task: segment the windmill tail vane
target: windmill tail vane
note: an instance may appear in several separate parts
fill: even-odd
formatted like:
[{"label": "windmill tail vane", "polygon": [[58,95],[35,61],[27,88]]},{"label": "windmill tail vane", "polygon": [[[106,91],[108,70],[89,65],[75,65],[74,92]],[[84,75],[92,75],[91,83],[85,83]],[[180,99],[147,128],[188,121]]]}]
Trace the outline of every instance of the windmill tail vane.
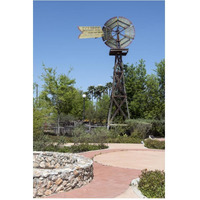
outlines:
[{"label": "windmill tail vane", "polygon": [[99,26],[78,26],[78,28],[81,32],[81,33],[78,38],[80,39],[89,38],[99,38],[104,36],[104,34],[101,27]]}]

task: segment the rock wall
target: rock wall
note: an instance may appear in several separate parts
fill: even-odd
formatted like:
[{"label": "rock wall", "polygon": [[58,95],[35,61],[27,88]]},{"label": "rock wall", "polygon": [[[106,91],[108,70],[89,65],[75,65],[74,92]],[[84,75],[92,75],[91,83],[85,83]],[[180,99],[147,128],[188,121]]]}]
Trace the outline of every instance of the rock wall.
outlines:
[{"label": "rock wall", "polygon": [[93,161],[90,159],[80,155],[76,154],[67,153],[47,152],[33,152],[33,167],[34,165],[33,174],[33,197],[35,198],[47,196],[59,192],[66,191],[83,186],[91,181],[93,177]]}]

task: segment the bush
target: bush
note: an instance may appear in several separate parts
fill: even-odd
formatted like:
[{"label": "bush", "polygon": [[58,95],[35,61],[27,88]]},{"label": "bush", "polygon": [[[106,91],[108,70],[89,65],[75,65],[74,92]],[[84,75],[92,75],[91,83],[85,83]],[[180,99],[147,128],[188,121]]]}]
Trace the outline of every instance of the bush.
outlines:
[{"label": "bush", "polygon": [[[76,153],[80,152],[87,151],[102,149],[108,148],[108,146],[107,146],[102,143],[101,143],[98,145],[94,145],[88,144],[89,140],[92,141],[93,141],[92,135],[87,133],[83,133],[78,136],[80,137],[77,136],[80,131],[80,129],[78,129],[76,133],[77,134],[76,137],[77,141],[84,141],[84,143],[82,144],[78,144],[78,143],[72,146],[68,147],[64,146],[65,143],[67,143],[68,138],[64,136],[50,136],[42,134],[36,135],[34,135],[33,148],[34,151],[48,151],[59,152],[68,153],[66,152],[72,153]],[[98,139],[100,137],[101,131],[96,134],[99,136],[94,139]]]},{"label": "bush", "polygon": [[112,137],[108,137],[107,142],[108,143],[141,143],[141,139],[136,137],[128,136],[126,134],[122,136],[118,135],[118,136],[114,138]]},{"label": "bush", "polygon": [[145,147],[155,149],[165,149],[165,141],[161,141],[149,139],[146,139],[144,142]]},{"label": "bush", "polygon": [[83,143],[85,144],[79,144],[73,145],[69,147],[63,146],[65,147],[61,147],[56,145],[52,145],[46,146],[47,147],[43,150],[46,151],[60,152],[65,153],[77,153],[82,152],[95,150],[104,149],[108,148],[109,147],[103,144],[95,145],[94,145]]},{"label": "bush", "polygon": [[[165,121],[163,120],[156,120],[138,119],[128,119],[130,120],[126,120],[125,124],[126,123],[128,124],[129,130],[131,133],[134,132],[140,133],[140,137],[142,137],[144,138],[150,136],[148,135],[152,135],[156,137],[165,137]],[[143,137],[144,135],[145,137]]]},{"label": "bush", "polygon": [[137,134],[139,138],[143,138],[143,139],[147,137],[150,133],[149,133],[152,127],[152,124],[141,120],[129,119],[128,121],[127,119],[125,123],[129,124],[128,125],[128,127],[131,133],[132,132],[137,133]]},{"label": "bush", "polygon": [[71,146],[70,151],[70,152],[75,153],[87,151],[97,150],[101,149],[105,149],[109,147],[108,146],[103,144],[96,145],[86,144],[78,144],[80,145],[75,145]]},{"label": "bush", "polygon": [[140,180],[138,186],[138,187],[143,194],[144,195],[148,198],[165,198],[165,173],[164,171],[154,170],[156,171],[151,171],[143,170],[141,175],[140,176]]},{"label": "bush", "polygon": [[42,134],[36,134],[38,135],[33,135],[33,150],[36,151],[44,151],[46,147],[47,148],[49,146],[53,145],[53,141],[46,135]]},{"label": "bush", "polygon": [[165,137],[165,121],[163,120],[151,120],[150,123],[152,124],[151,135],[154,135],[156,137]]},{"label": "bush", "polygon": [[111,127],[109,131],[109,135],[115,138],[116,137],[119,135],[122,136],[126,134],[127,136],[128,134],[127,130],[128,132],[128,127],[120,126],[113,126],[115,127]]},{"label": "bush", "polygon": [[98,143],[102,144],[107,142],[108,134],[108,130],[105,128],[94,128],[96,129],[92,129],[90,135],[91,133],[91,138],[90,142],[94,143]]},{"label": "bush", "polygon": [[95,128],[90,131],[92,132],[85,131],[87,130],[83,127],[77,127],[79,128],[75,128],[73,132],[74,137],[73,138],[74,143],[98,143],[102,144],[106,142],[107,140],[108,132],[106,128]]}]

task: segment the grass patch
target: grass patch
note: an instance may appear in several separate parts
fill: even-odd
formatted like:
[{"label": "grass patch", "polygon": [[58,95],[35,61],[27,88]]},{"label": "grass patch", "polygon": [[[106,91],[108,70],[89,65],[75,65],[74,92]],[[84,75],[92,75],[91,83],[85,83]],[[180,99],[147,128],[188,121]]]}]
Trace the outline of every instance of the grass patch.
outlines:
[{"label": "grass patch", "polygon": [[165,149],[165,141],[161,141],[149,139],[146,139],[144,142],[145,147],[153,149]]},{"label": "grass patch", "polygon": [[143,170],[141,175],[140,176],[140,180],[138,186],[138,187],[143,194],[144,195],[148,198],[165,198],[165,172],[163,171],[158,170],[152,171]]}]

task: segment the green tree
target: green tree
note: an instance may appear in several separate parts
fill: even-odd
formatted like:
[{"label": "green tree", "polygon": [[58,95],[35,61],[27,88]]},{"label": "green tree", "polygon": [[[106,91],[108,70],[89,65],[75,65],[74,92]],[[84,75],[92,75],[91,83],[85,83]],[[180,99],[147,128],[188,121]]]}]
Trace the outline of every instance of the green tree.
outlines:
[{"label": "green tree", "polygon": [[161,100],[159,94],[159,84],[157,76],[153,74],[149,75],[147,75],[146,90],[146,105],[147,103],[146,109],[144,113],[146,119],[160,119],[161,110],[160,106]]},{"label": "green tree", "polygon": [[111,96],[112,86],[112,82],[110,82],[106,83],[106,86],[105,86],[107,90],[107,94],[110,96]]},{"label": "green tree", "polygon": [[95,88],[95,86],[89,86],[87,90],[88,90],[88,94],[91,96],[92,102],[93,100]]},{"label": "green tree", "polygon": [[125,65],[124,67],[125,85],[127,94],[127,98],[129,103],[129,109],[131,117],[132,118],[143,118],[144,116],[144,112],[146,108],[146,101],[145,92],[147,75],[146,73],[145,62],[142,58],[140,61],[139,59],[139,64],[136,63],[136,65]]},{"label": "green tree", "polygon": [[51,114],[53,110],[52,109],[46,101],[40,97],[40,100],[39,104],[38,101],[35,97],[33,100],[33,135],[37,137],[38,136],[43,133],[44,125],[45,123],[50,121],[52,120],[52,116]]},{"label": "green tree", "polygon": [[163,101],[165,98],[165,59],[164,59],[159,63],[154,64],[156,65],[156,71],[155,69],[158,78],[159,86],[159,92],[162,99]]},{"label": "green tree", "polygon": [[87,119],[89,120],[89,124],[90,126],[92,121],[94,123],[96,117],[96,113],[95,108],[92,102],[88,102],[88,104],[85,112],[86,118]]},{"label": "green tree", "polygon": [[41,94],[43,99],[45,99],[53,110],[57,117],[57,133],[59,136],[60,132],[60,117],[61,113],[70,114],[74,107],[74,101],[76,100],[77,96],[77,91],[74,87],[75,81],[74,79],[70,79],[67,75],[63,74],[58,75],[56,74],[56,70],[51,68],[48,68],[44,66],[44,71],[46,72],[41,75],[41,78],[44,82],[43,86],[43,90]]},{"label": "green tree", "polygon": [[156,67],[156,72],[158,79],[159,85],[159,89],[160,105],[160,117],[161,119],[165,119],[165,59],[164,59],[159,63],[157,63],[155,64],[157,68]]},{"label": "green tree", "polygon": [[109,105],[110,101],[110,99],[108,95],[104,95],[97,103],[96,110],[96,116],[97,122],[100,122],[98,123],[103,124],[103,122],[106,122],[108,114]]}]

